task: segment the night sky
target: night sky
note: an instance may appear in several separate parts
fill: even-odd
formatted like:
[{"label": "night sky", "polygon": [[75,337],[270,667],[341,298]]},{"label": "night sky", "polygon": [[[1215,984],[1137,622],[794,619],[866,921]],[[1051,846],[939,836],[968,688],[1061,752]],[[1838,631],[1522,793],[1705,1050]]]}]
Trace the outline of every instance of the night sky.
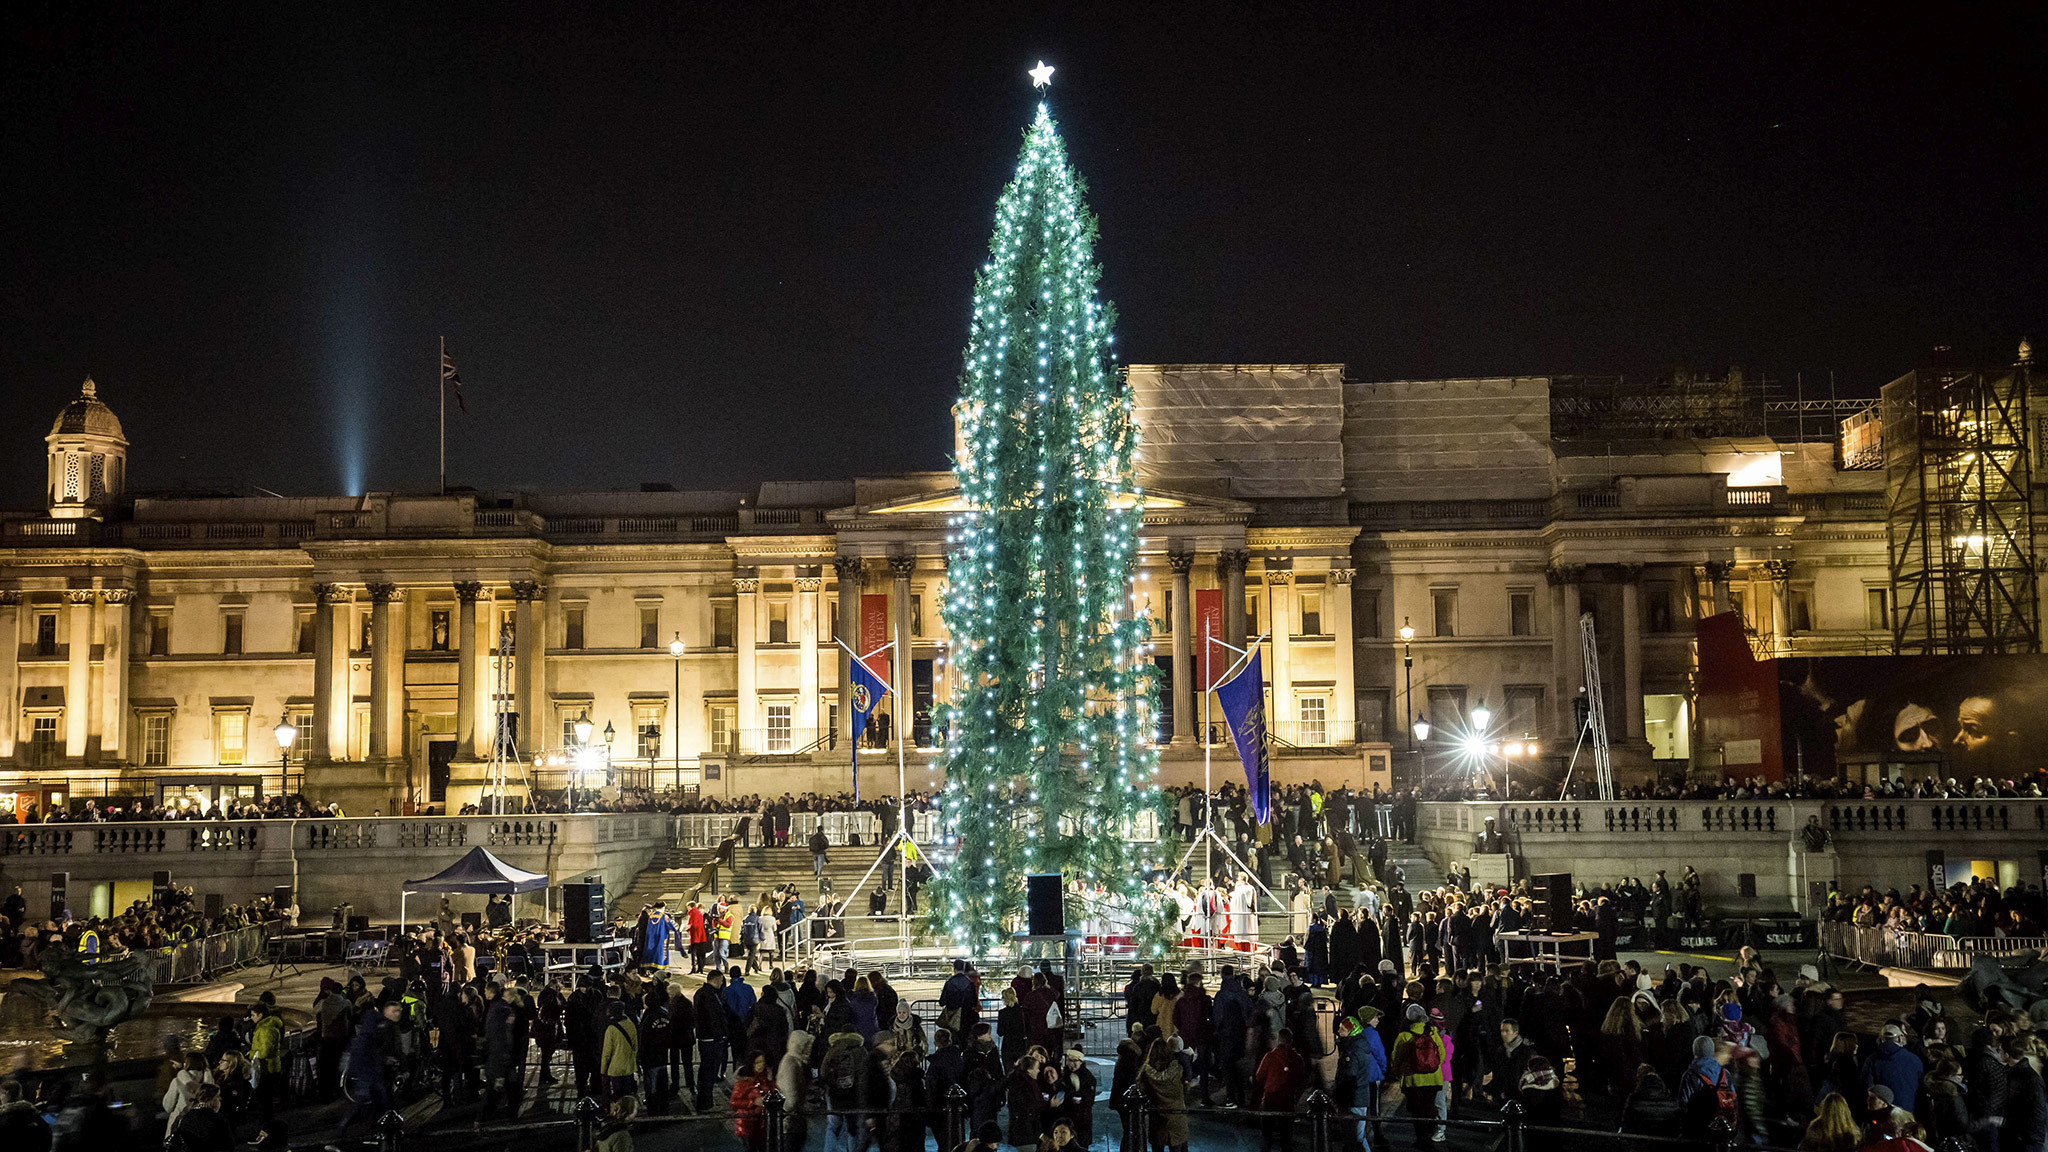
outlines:
[{"label": "night sky", "polygon": [[2042,6],[1771,4],[1767,6],[1419,5],[1402,14],[1356,4],[829,5],[671,4],[594,16],[562,5],[63,4],[11,8],[0,86],[0,293],[0,503],[37,506],[47,423],[88,372],[127,425],[136,488],[213,481],[295,494],[433,486],[437,338],[444,336],[465,380],[470,415],[450,414],[451,481],[484,487],[619,488],[657,480],[693,488],[944,466],[972,279],[1035,98],[1024,72],[1039,57],[1057,67],[1051,101],[1101,220],[1105,294],[1119,307],[1118,348],[1133,362],[1346,362],[1354,378],[1744,369],[1865,395],[1943,343],[1984,362],[2008,362],[2021,335],[2048,344]]}]

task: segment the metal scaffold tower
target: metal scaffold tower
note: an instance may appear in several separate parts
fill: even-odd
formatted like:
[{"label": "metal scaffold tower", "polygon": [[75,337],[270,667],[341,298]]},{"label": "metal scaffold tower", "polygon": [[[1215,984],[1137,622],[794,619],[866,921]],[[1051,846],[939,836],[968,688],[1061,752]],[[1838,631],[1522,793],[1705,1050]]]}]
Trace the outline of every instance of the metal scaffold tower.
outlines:
[{"label": "metal scaffold tower", "polygon": [[2000,369],[1931,368],[1912,372],[1885,386],[1881,401],[1888,518],[1888,552],[1895,607],[1893,625],[1895,650],[1902,654],[2034,653],[2040,649],[2039,605],[2035,581],[2028,418],[2029,364]]},{"label": "metal scaffold tower", "polygon": [[1614,794],[1609,741],[1604,708],[1604,695],[1599,663],[1594,616],[1589,612],[1580,615],[1581,647],[1584,664],[1584,688],[1587,698],[1586,734],[1592,744],[1597,794],[1600,800],[1613,800]]}]

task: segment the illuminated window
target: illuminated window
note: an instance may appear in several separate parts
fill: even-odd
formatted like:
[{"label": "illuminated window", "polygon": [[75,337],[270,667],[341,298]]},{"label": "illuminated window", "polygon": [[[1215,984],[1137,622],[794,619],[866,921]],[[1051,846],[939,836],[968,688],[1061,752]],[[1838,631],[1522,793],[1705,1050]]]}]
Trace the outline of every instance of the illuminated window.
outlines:
[{"label": "illuminated window", "polygon": [[766,751],[771,752],[789,752],[792,746],[792,707],[787,704],[771,704],[766,706]]},{"label": "illuminated window", "polygon": [[733,752],[735,745],[734,716],[736,708],[725,705],[714,705],[707,708],[708,752],[717,755],[728,755]]},{"label": "illuminated window", "polygon": [[634,723],[636,739],[636,751],[638,758],[652,760],[662,756],[662,723],[663,705],[657,704],[634,705]]},{"label": "illuminated window", "polygon": [[57,762],[59,722],[62,714],[41,714],[32,717],[28,762],[33,767],[48,767]]},{"label": "illuminated window", "polygon": [[1689,714],[1686,698],[1680,694],[1645,694],[1643,698],[1643,711],[1646,739],[1650,745],[1653,757],[1658,759],[1681,760],[1689,758],[1690,745]]},{"label": "illuminated window", "polygon": [[303,764],[308,761],[312,745],[313,719],[311,712],[297,712],[290,715],[290,720],[298,733],[290,750],[290,758],[293,763]]},{"label": "illuminated window", "polygon": [[241,711],[224,711],[215,713],[215,736],[216,762],[222,765],[240,765],[245,763],[248,713]]},{"label": "illuminated window", "polygon": [[1299,699],[1299,743],[1305,746],[1321,746],[1328,743],[1326,698],[1321,696],[1304,696]]}]

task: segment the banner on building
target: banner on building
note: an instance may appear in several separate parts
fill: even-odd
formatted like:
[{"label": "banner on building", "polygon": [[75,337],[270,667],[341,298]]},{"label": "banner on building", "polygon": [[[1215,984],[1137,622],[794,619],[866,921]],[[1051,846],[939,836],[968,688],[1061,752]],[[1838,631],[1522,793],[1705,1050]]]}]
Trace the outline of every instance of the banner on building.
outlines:
[{"label": "banner on building", "polygon": [[894,684],[892,670],[892,652],[877,652],[890,642],[889,597],[886,593],[865,594],[861,595],[860,641],[857,648],[864,653],[872,653],[863,662],[875,676],[888,683]]},{"label": "banner on building", "polygon": [[1948,886],[1946,871],[1945,852],[1941,850],[1927,850],[1926,855],[1926,865],[1930,891],[1937,892],[1944,891]]},{"label": "banner on building", "polygon": [[1782,780],[1784,773],[1779,717],[1779,692],[1773,661],[1759,661],[1753,656],[1740,614],[1729,612],[1706,617],[1698,621],[1700,745],[1695,748],[1695,757],[1703,764],[1714,764],[1716,756],[1726,775],[1733,777],[1761,777],[1768,781]]},{"label": "banner on building", "polygon": [[1882,777],[1940,775],[1966,782],[1975,777],[1998,779],[2023,777],[2033,770],[2039,749],[2048,744],[2048,655],[2000,655],[1789,658],[1773,661],[1780,713],[1785,771],[1823,777],[1863,772]]},{"label": "banner on building", "polygon": [[1215,687],[1217,680],[1233,664],[1235,654],[1221,643],[1225,636],[1222,609],[1222,592],[1218,589],[1198,589],[1193,592],[1193,640],[1198,650],[1196,656],[1197,680],[1196,691],[1207,691]]}]

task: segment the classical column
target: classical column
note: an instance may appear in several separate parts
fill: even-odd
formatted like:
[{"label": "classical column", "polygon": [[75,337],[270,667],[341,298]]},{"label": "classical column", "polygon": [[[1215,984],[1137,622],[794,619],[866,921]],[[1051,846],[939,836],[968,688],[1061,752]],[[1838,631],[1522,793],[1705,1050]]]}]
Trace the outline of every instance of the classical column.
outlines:
[{"label": "classical column", "polygon": [[13,589],[0,589],[0,761],[14,757],[20,714],[19,682],[20,620],[21,591]]},{"label": "classical column", "polygon": [[1353,630],[1352,582],[1355,570],[1348,568],[1333,568],[1330,572],[1330,582],[1326,589],[1324,610],[1329,620],[1328,628],[1335,640],[1335,685],[1334,718],[1336,723],[1332,738],[1335,743],[1356,742],[1356,693],[1355,689],[1357,648]]},{"label": "classical column", "polygon": [[1292,682],[1289,644],[1293,625],[1292,571],[1269,569],[1264,574],[1270,602],[1272,661],[1271,682],[1272,686],[1271,719],[1284,726],[1295,719],[1291,689]]},{"label": "classical column", "polygon": [[1560,737],[1573,738],[1577,735],[1576,706],[1583,681],[1583,661],[1581,643],[1580,581],[1583,575],[1583,565],[1558,564],[1546,570],[1546,580],[1556,589],[1554,611],[1553,658],[1558,689],[1557,724]]},{"label": "classical column", "polygon": [[[520,747],[525,753],[545,746],[545,741],[539,738],[540,718],[537,709],[546,694],[542,676],[545,657],[545,647],[540,612],[535,606],[542,594],[542,586],[535,580],[512,581],[511,590],[515,602],[513,691]],[[680,719],[680,701],[673,701],[667,723],[673,727]]]},{"label": "classical column", "polygon": [[1712,614],[1718,615],[1730,611],[1729,578],[1734,564],[1727,561],[1712,560],[1704,562],[1701,566],[1711,585]]},{"label": "classical column", "polygon": [[[798,726],[820,729],[818,689],[820,680],[817,643],[819,598],[823,578],[817,575],[799,575],[795,581],[797,593],[793,625],[797,629],[800,651]],[[810,735],[799,734],[800,746],[811,743],[822,733],[814,730]]]},{"label": "classical column", "polygon": [[1190,575],[1195,555],[1190,552],[1169,552],[1167,557],[1171,572],[1171,650],[1173,727],[1171,740],[1178,744],[1190,743],[1194,734],[1194,704],[1193,631],[1190,588]]},{"label": "classical column", "polygon": [[1618,570],[1622,583],[1622,685],[1626,740],[1638,742],[1644,739],[1643,686],[1642,681],[1642,626],[1640,596],[1640,585],[1643,568],[1642,564],[1622,564]]},{"label": "classical column", "polygon": [[864,561],[859,556],[837,556],[834,561],[839,609],[836,637],[839,642],[837,682],[839,738],[850,743],[852,726],[851,690],[852,686],[850,650],[857,650],[859,639],[860,598],[864,573]]},{"label": "classical column", "polygon": [[906,751],[912,747],[912,730],[915,710],[911,699],[910,678],[911,633],[909,612],[911,580],[916,564],[916,556],[892,556],[889,561],[892,577],[891,605],[893,622],[891,639],[898,642],[892,653],[894,660],[893,706],[894,722],[892,736]]},{"label": "classical column", "polygon": [[371,605],[370,629],[371,643],[369,759],[383,762],[391,757],[390,686],[389,669],[394,658],[390,606],[399,591],[394,583],[374,582],[365,586]]},{"label": "classical column", "polygon": [[758,713],[756,651],[758,575],[756,569],[742,568],[732,582],[737,598],[736,628],[737,666],[738,751],[743,754],[760,750],[763,742],[760,735],[761,719]]},{"label": "classical column", "polygon": [[335,708],[333,700],[335,632],[333,612],[330,607],[330,598],[336,591],[335,586],[327,583],[315,583],[312,587],[314,604],[313,705],[313,721],[307,758],[309,763],[332,759],[330,735]]},{"label": "classical column", "polygon": [[482,666],[482,650],[479,643],[477,602],[484,590],[479,581],[456,581],[454,587],[460,606],[455,641],[458,647],[457,732],[456,755],[462,759],[481,758],[488,755],[488,748],[480,748],[480,733],[478,729],[478,697]]},{"label": "classical column", "polygon": [[1790,581],[1793,573],[1794,562],[1788,559],[1774,559],[1763,562],[1763,567],[1770,578],[1772,591],[1771,624],[1773,651],[1781,655],[1789,654],[1790,645],[1789,638]]},{"label": "classical column", "polygon": [[93,708],[90,693],[90,662],[93,632],[92,621],[97,592],[92,589],[72,589],[65,593],[70,604],[67,679],[65,707],[66,728],[65,753],[67,759],[78,760],[86,754]]},{"label": "classical column", "polygon": [[1246,549],[1223,550],[1218,555],[1217,564],[1222,586],[1223,639],[1235,648],[1243,649],[1246,643],[1245,620],[1245,580],[1249,554]]},{"label": "classical column", "polygon": [[130,589],[108,588],[102,590],[102,597],[107,607],[102,627],[103,643],[99,723],[100,742],[99,753],[102,760],[119,760],[123,758],[129,691],[129,670],[130,604],[133,594]]}]

